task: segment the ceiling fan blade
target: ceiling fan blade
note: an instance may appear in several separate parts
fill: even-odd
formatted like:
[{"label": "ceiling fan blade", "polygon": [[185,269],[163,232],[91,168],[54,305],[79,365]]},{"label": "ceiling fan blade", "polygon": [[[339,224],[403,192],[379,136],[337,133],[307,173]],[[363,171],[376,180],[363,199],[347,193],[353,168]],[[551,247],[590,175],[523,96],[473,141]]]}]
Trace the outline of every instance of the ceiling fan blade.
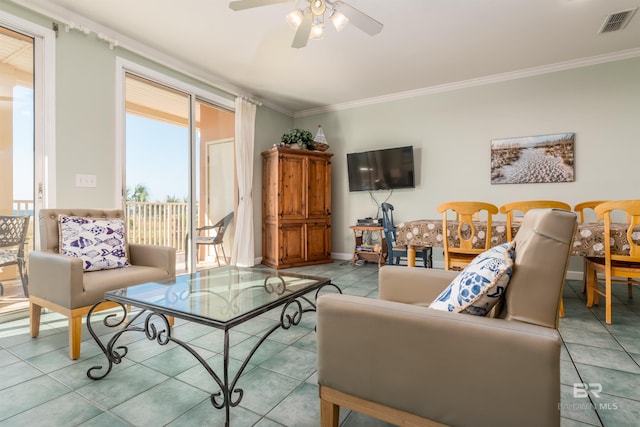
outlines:
[{"label": "ceiling fan blade", "polygon": [[303,19],[300,25],[297,30],[295,35],[291,46],[294,48],[300,48],[305,47],[309,39],[312,27],[313,19],[313,14],[309,9],[304,15]]},{"label": "ceiling fan blade", "polygon": [[380,33],[383,27],[383,24],[366,14],[350,5],[340,1],[334,3],[335,9],[344,14],[349,20],[349,22],[353,24],[361,30],[370,35],[374,35]]},{"label": "ceiling fan blade", "polygon": [[229,1],[229,8],[235,11],[258,7],[287,2],[292,0],[237,0],[235,1]]}]

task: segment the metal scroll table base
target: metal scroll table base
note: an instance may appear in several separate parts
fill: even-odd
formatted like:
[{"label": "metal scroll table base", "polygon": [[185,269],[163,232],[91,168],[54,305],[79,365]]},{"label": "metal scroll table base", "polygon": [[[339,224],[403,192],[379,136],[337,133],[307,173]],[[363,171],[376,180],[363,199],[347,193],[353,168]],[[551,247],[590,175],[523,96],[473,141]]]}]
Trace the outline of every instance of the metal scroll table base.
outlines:
[{"label": "metal scroll table base", "polygon": [[[253,347],[234,376],[230,379],[229,370],[229,328],[224,328],[223,361],[223,371],[221,376],[188,344],[172,335],[171,326],[165,314],[160,313],[149,310],[143,310],[136,314],[128,320],[125,304],[117,302],[122,312],[122,318],[119,313],[110,313],[103,319],[103,324],[108,327],[121,327],[105,345],[99,338],[91,325],[91,317],[96,308],[108,300],[100,301],[90,309],[87,316],[87,326],[90,333],[107,358],[108,367],[94,366],[87,370],[87,376],[93,380],[99,380],[104,378],[111,372],[113,365],[121,363],[128,352],[127,346],[118,344],[119,337],[128,332],[143,332],[148,340],[156,340],[159,345],[166,345],[171,342],[177,344],[191,354],[203,366],[219,387],[219,391],[211,394],[210,399],[212,405],[217,409],[225,409],[225,426],[229,426],[230,414],[230,408],[238,405],[243,398],[244,390],[236,385],[244,370],[259,347],[272,333],[281,328],[287,329],[299,324],[304,312],[316,311],[316,301],[321,289],[327,286],[332,286],[342,293],[341,289],[337,285],[329,283],[315,290],[313,302],[305,295],[290,299],[283,304],[280,316],[280,321],[268,330]],[[136,322],[141,317],[145,318],[141,326]]]}]

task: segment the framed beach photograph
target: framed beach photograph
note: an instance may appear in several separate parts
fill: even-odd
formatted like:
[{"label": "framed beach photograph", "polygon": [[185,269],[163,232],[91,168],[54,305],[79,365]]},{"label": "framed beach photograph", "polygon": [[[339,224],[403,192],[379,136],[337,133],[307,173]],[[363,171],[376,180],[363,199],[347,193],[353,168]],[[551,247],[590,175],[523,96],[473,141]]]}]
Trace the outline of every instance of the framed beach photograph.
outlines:
[{"label": "framed beach photograph", "polygon": [[564,133],[560,134],[554,134],[491,140],[491,184],[547,183],[574,182],[574,153],[575,133]]}]

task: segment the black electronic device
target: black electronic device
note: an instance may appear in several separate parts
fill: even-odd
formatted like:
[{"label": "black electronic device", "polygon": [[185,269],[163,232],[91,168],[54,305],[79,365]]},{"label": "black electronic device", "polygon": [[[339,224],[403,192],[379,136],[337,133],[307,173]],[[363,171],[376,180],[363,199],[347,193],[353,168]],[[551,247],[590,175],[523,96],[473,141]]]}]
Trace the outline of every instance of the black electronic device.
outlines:
[{"label": "black electronic device", "polygon": [[415,188],[414,154],[412,146],[400,147],[347,154],[349,191],[362,191],[385,190],[405,188]]},{"label": "black electronic device", "polygon": [[382,219],[378,218],[364,218],[362,219],[358,219],[356,225],[361,226],[382,226]]}]

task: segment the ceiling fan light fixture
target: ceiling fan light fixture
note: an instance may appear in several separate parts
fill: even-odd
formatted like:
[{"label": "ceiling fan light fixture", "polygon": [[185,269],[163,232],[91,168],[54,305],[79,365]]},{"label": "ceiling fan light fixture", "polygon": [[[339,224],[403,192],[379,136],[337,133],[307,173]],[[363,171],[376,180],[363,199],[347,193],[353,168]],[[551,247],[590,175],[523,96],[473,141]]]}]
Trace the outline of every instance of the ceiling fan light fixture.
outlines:
[{"label": "ceiling fan light fixture", "polygon": [[[295,8],[286,15],[286,22],[296,31],[291,46],[296,49],[306,47],[309,39],[320,40],[324,38],[324,24],[327,17],[331,20],[336,32],[340,32],[348,25],[352,25],[367,34],[372,36],[380,33],[383,28],[383,24],[356,8],[341,0],[297,0]],[[294,0],[231,0],[228,5],[232,10],[237,11],[293,1]]]},{"label": "ceiling fan light fixture", "polygon": [[322,40],[324,37],[324,33],[323,35],[324,30],[324,26],[322,23],[318,23],[313,25],[309,38],[313,40]]},{"label": "ceiling fan light fixture", "polygon": [[325,0],[311,0],[310,3],[310,8],[312,12],[315,16],[323,16],[327,8],[327,5]]},{"label": "ceiling fan light fixture", "polygon": [[302,22],[303,18],[303,14],[301,10],[300,9],[296,9],[287,14],[286,16],[286,20],[289,25],[296,31]]},{"label": "ceiling fan light fixture", "polygon": [[349,20],[345,15],[338,11],[334,11],[330,17],[330,19],[336,30],[338,32],[342,31],[346,26],[348,24]]}]

